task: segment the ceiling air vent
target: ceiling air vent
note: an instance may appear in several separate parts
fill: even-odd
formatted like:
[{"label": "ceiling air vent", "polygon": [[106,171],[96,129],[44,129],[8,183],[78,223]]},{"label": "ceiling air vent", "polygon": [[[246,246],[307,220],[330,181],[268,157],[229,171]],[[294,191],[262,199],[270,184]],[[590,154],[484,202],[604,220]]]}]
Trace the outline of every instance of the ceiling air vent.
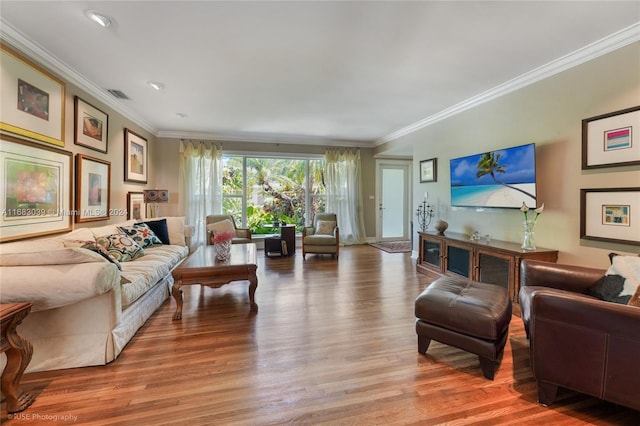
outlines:
[{"label": "ceiling air vent", "polygon": [[119,99],[128,100],[130,99],[125,93],[119,90],[115,89],[107,89],[109,93],[110,93],[115,97]]}]

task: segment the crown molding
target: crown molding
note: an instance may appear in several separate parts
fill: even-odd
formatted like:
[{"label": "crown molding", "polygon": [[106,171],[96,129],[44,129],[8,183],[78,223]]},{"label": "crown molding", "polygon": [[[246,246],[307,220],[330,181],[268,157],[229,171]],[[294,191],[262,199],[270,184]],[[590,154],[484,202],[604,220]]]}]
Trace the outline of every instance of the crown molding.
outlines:
[{"label": "crown molding", "polygon": [[126,106],[121,103],[111,95],[104,89],[97,86],[92,82],[37,44],[30,40],[23,34],[13,27],[0,16],[0,39],[37,62],[68,82],[87,92],[101,102],[114,110],[152,134],[156,134],[157,130],[148,122]]},{"label": "crown molding", "polygon": [[159,138],[202,140],[232,142],[265,143],[272,143],[298,145],[320,145],[340,147],[371,148],[373,141],[369,140],[349,140],[331,139],[302,135],[248,132],[211,133],[203,132],[181,131],[169,131],[161,130],[155,135]]},{"label": "crown molding", "polygon": [[613,34],[539,67],[466,100],[441,111],[424,119],[402,128],[376,141],[375,146],[390,142],[467,110],[542,80],[636,42],[640,41],[640,21]]}]

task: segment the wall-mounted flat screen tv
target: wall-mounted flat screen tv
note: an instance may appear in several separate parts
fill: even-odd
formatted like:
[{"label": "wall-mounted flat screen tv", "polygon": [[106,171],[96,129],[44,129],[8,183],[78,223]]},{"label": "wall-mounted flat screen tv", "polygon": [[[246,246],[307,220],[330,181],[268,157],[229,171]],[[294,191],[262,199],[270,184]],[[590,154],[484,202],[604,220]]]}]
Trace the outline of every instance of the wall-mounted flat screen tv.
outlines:
[{"label": "wall-mounted flat screen tv", "polygon": [[520,208],[524,202],[530,208],[536,208],[536,180],[535,143],[471,155],[450,160],[451,196],[451,206],[491,208]]}]

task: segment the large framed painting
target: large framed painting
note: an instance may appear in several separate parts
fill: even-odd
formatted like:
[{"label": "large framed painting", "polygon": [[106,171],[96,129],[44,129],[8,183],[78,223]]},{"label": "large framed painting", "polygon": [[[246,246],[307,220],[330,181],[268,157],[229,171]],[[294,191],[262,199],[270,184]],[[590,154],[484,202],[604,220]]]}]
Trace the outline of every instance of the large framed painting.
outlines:
[{"label": "large framed painting", "polygon": [[7,132],[34,140],[64,147],[65,93],[65,86],[64,82],[2,43],[0,63],[1,68],[0,79],[0,108],[2,112],[0,120],[0,129]]},{"label": "large framed painting", "polygon": [[580,237],[584,239],[635,245],[640,245],[640,186],[631,188],[609,188],[581,189],[580,198]]},{"label": "large framed painting", "polygon": [[108,115],[96,107],[83,100],[75,95],[74,100],[75,115],[74,120],[75,137],[74,140],[75,144],[89,148],[103,153],[107,153],[108,139]]},{"label": "large framed painting", "polygon": [[111,166],[110,162],[76,153],[76,213],[75,217],[77,223],[110,219],[110,182]]},{"label": "large framed painting", "polygon": [[127,204],[128,208],[127,213],[127,219],[146,220],[146,205],[143,192],[127,192]]},{"label": "large framed painting", "polygon": [[582,169],[589,169],[610,167],[640,165],[640,106],[634,107],[597,116],[582,120]]},{"label": "large framed painting", "polygon": [[0,135],[0,175],[3,179],[0,185],[0,200],[2,212],[0,216],[0,238],[2,242],[50,234],[67,232],[72,229],[71,209],[72,153],[51,146],[33,143],[7,135]]},{"label": "large framed painting", "polygon": [[147,140],[138,134],[128,129],[124,129],[125,137],[125,157],[124,161],[125,165],[125,181],[130,182],[147,183],[148,172],[147,159],[148,155]]}]

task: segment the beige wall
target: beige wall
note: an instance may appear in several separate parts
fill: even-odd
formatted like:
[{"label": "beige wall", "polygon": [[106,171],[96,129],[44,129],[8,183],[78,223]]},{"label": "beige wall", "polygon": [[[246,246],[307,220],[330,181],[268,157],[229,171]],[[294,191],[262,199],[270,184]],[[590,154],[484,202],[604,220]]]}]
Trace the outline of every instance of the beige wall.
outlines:
[{"label": "beige wall", "polygon": [[636,166],[609,168],[587,171],[581,171],[581,119],[640,105],[640,42],[609,54],[425,128],[402,138],[401,143],[414,145],[414,182],[418,182],[417,170],[420,160],[438,157],[438,183],[417,183],[414,188],[414,200],[421,199],[427,190],[438,203],[436,220],[440,218],[449,222],[449,230],[456,232],[490,234],[495,239],[519,242],[522,234],[522,213],[518,210],[488,209],[484,211],[450,207],[449,159],[478,153],[483,151],[536,142],[538,189],[538,200],[546,205],[536,227],[537,246],[558,249],[561,255],[558,262],[608,267],[607,255],[610,251],[636,253],[640,251],[637,246],[580,240],[580,188],[640,187],[640,168]]}]

